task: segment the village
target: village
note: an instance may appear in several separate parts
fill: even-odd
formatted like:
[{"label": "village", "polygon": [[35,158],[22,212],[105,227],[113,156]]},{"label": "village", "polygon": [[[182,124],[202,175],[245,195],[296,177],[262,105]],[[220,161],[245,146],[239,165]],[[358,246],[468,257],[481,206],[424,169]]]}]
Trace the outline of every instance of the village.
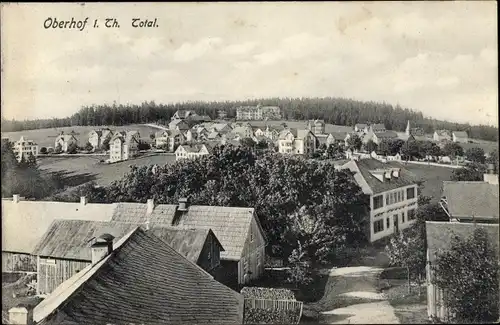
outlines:
[{"label": "village", "polygon": [[[35,201],[16,194],[2,200],[2,272],[5,279],[12,275],[16,283],[29,280],[21,291],[13,294],[14,300],[39,302],[26,305],[16,305],[4,313],[4,324],[45,324],[70,321],[79,323],[78,317],[100,324],[106,317],[130,323],[143,322],[146,316],[168,322],[194,320],[193,315],[204,322],[231,323],[297,323],[309,319],[324,322],[329,314],[315,305],[328,298],[326,294],[316,303],[285,283],[280,286],[265,286],[269,276],[280,278],[288,263],[285,258],[270,257],[266,248],[269,240],[254,207],[234,207],[193,205],[187,197],[179,198],[177,204],[158,204],[152,196],[144,203],[115,202],[111,203],[93,203],[84,195],[76,202]],[[380,243],[419,226],[420,182],[407,167],[413,164],[452,169],[466,168],[476,156],[466,157],[471,151],[457,150],[457,145],[473,143],[464,132],[440,130],[426,136],[408,120],[405,132],[394,132],[377,123],[355,124],[350,132],[326,132],[324,120],[303,121],[304,128],[290,128],[286,120],[280,120],[280,107],[257,107],[237,107],[236,122],[227,121],[221,111],[216,122],[193,111],[176,111],[168,125],[152,124],[158,131],[150,135],[150,148],[140,150],[141,136],[136,130],[114,132],[111,128],[94,129],[81,141],[73,134],[60,134],[55,139],[53,147],[39,149],[36,143],[23,137],[11,146],[18,163],[51,155],[97,154],[109,156],[105,164],[118,164],[150,151],[157,151],[175,156],[176,161],[203,159],[220,147],[266,149],[279,155],[300,157],[330,163],[335,170],[349,170],[354,176],[353,181],[369,199],[365,233],[372,255],[358,258],[378,260],[361,266],[356,262],[341,269],[350,272],[365,267],[364,274],[373,274],[369,291],[380,291],[380,281],[402,282],[396,279],[384,280],[380,277],[390,265]],[[452,243],[437,234],[457,229],[462,236],[469,234],[481,223],[492,239],[498,235],[498,213],[498,167],[490,164],[481,182],[443,181],[438,197],[433,197],[448,221],[424,219],[427,236],[427,263],[434,257],[428,254]],[[442,289],[431,283],[432,273],[428,266],[426,285],[427,318],[447,320],[447,310],[442,308]],[[77,312],[85,303],[92,304],[111,295],[116,306],[97,312]],[[133,274],[152,276],[145,282],[121,282]],[[395,321],[385,307],[380,307],[381,321],[391,323]],[[371,293],[375,298],[357,297],[360,301],[388,302],[386,297]],[[134,308],[137,298],[151,302]],[[420,153],[407,149],[420,142]],[[110,314],[123,307],[131,313]],[[29,227],[29,232],[17,233],[18,227]],[[158,300],[147,294],[154,287]],[[159,309],[165,298],[169,308]],[[491,157],[484,151],[483,162]],[[171,296],[172,290],[177,291],[175,300]],[[141,260],[153,254],[155,259]],[[83,148],[78,147],[80,142],[87,142]],[[178,272],[167,265],[176,265]],[[182,303],[188,299],[190,308]],[[445,156],[446,150],[455,150]]]}]

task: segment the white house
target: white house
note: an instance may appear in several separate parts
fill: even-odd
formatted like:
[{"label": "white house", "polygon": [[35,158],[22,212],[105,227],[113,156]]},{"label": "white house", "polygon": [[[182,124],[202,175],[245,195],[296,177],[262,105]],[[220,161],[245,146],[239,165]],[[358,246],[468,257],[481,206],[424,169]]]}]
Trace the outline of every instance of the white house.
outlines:
[{"label": "white house", "polygon": [[384,163],[375,159],[367,158],[366,159],[352,160],[340,167],[340,169],[348,169],[354,173],[354,179],[361,188],[363,192],[370,197],[370,211],[367,219],[369,227],[366,231],[370,242],[372,242],[391,235],[414,224],[416,217],[415,215],[417,206],[417,190],[418,186],[414,175],[404,168],[400,163],[394,162],[390,162]]},{"label": "white house", "polygon": [[278,141],[278,147],[280,153],[293,154],[307,154],[312,153],[316,151],[317,138],[310,130],[284,129],[280,134]]},{"label": "white house", "polygon": [[38,146],[34,141],[25,139],[22,135],[19,141],[14,142],[13,147],[13,151],[15,154],[18,161],[20,162],[24,156],[25,159],[31,154],[36,157],[38,154]]},{"label": "white house", "polygon": [[467,132],[463,131],[454,131],[452,134],[452,141],[456,143],[467,143],[468,141],[468,136]]},{"label": "white house", "polygon": [[175,130],[166,130],[155,133],[155,144],[158,149],[163,146],[167,146],[166,150],[170,152],[174,152],[176,147],[177,146],[187,141],[186,136],[182,132]]},{"label": "white house", "polygon": [[433,140],[436,141],[440,142],[443,141],[451,141],[452,139],[452,137],[450,131],[446,130],[436,130],[433,135]]},{"label": "white house", "polygon": [[115,162],[120,161],[127,160],[138,155],[138,148],[139,142],[135,134],[136,131],[130,131],[126,132],[122,131],[114,134],[110,141],[110,162]]},{"label": "white house", "polygon": [[316,119],[318,120],[309,120],[307,124],[307,129],[310,130],[316,135],[325,133],[325,124],[324,120],[320,120]]},{"label": "white house", "polygon": [[88,141],[92,146],[95,150],[101,147],[103,143],[107,140],[110,140],[113,134],[111,130],[107,128],[102,128],[104,129],[99,129],[90,131],[89,133],[89,137]]},{"label": "white house", "polygon": [[180,132],[184,132],[188,130],[189,130],[189,126],[184,120],[178,119],[176,120],[172,120],[169,124],[169,129],[171,130],[175,130]]},{"label": "white house", "polygon": [[210,154],[212,150],[211,149],[208,145],[204,144],[196,144],[192,145],[181,145],[175,150],[176,160],[187,159],[194,159],[201,156]]},{"label": "white house", "polygon": [[346,145],[346,138],[348,134],[344,132],[333,132],[327,135],[326,143],[327,145],[334,144]]},{"label": "white house", "polygon": [[369,130],[369,128],[367,124],[359,123],[354,126],[354,131],[357,133],[367,133]]},{"label": "white house", "polygon": [[61,134],[56,137],[54,149],[58,147],[58,144],[63,152],[67,152],[70,145],[74,143],[74,144],[78,145],[78,141],[74,135],[70,134],[64,134],[62,131]]},{"label": "white house", "polygon": [[251,138],[254,134],[252,127],[249,125],[241,125],[243,126],[238,126],[234,127],[230,133],[236,134],[240,136],[242,138]]},{"label": "white house", "polygon": [[386,128],[384,124],[371,124],[369,130],[370,131],[374,133],[382,133],[387,131]]}]

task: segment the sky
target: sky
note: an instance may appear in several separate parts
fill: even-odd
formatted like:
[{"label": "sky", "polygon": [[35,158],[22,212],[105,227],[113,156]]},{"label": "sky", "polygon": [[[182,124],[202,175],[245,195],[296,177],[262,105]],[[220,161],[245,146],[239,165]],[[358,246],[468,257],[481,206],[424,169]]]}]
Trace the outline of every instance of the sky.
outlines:
[{"label": "sky", "polygon": [[[498,125],[498,90],[497,15],[496,2],[337,2],[288,3],[278,2],[248,3],[176,3],[1,4],[2,114],[5,118],[26,119],[70,116],[84,105],[111,103],[127,104],[153,100],[157,103],[169,103],[194,100],[240,100],[265,97],[345,97],[360,100],[382,101],[420,111],[426,116],[458,122]],[[48,17],[60,21],[83,20],[87,17],[89,21],[83,30],[43,28]],[[150,28],[132,28],[132,18],[156,19],[158,27]],[[121,28],[104,28],[104,18],[116,18]],[[95,19],[99,20],[99,28],[92,28]]]}]

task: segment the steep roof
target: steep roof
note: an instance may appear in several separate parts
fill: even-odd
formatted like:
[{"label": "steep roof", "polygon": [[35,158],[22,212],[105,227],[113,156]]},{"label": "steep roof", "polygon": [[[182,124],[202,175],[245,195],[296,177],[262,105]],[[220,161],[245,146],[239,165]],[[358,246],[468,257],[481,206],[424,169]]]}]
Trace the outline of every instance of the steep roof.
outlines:
[{"label": "steep roof", "polygon": [[315,138],[315,136],[310,130],[304,129],[297,129],[296,134],[296,139],[302,139],[306,138],[308,134],[310,134],[314,136]]},{"label": "steep roof", "polygon": [[[68,219],[102,221],[110,221],[116,204],[99,204],[89,203],[85,205],[78,203],[52,202],[44,201],[21,201],[17,203],[9,200],[2,200],[2,251],[31,254],[38,243],[55,219]],[[29,229],[29,231],[21,231],[21,229]]]},{"label": "steep roof", "polygon": [[33,251],[33,255],[45,256],[49,257],[65,259],[72,259],[88,261],[92,261],[91,251],[88,244],[91,239],[96,238],[100,235],[106,233],[111,234],[117,241],[132,230],[137,226],[132,224],[103,221],[73,220],[54,220],[51,225]]},{"label": "steep roof", "polygon": [[483,217],[499,217],[499,190],[498,185],[491,184],[484,182],[463,182],[443,181],[443,196],[446,196],[448,210],[451,215],[455,217],[468,217],[472,216]]},{"label": "steep roof", "polygon": [[181,147],[188,152],[195,153],[199,153],[205,147],[210,154],[210,147],[203,144],[194,144],[188,145],[184,144],[186,145],[182,145],[178,146]]},{"label": "steep roof", "polygon": [[[354,172],[355,172],[354,178],[365,194],[376,194],[415,184],[417,180],[415,175],[406,169],[404,167],[401,163],[392,161],[384,163],[378,160],[371,158],[364,159],[357,161],[351,160],[341,168],[347,168]],[[394,168],[400,168],[399,177],[393,177],[389,180],[385,179],[383,182],[373,175],[371,171],[380,170],[391,169]]]},{"label": "steep roof", "polygon": [[455,131],[452,133],[456,136],[455,137],[463,138],[467,138],[468,136],[467,132],[463,131]]},{"label": "steep roof", "polygon": [[377,137],[379,138],[386,139],[390,139],[397,138],[398,136],[396,132],[390,131],[387,131],[383,132],[374,132]]},{"label": "steep roof", "polygon": [[328,134],[331,134],[334,139],[340,141],[340,140],[344,140],[347,134],[347,132],[332,132]]},{"label": "steep roof", "polygon": [[[249,232],[251,222],[254,217],[254,208],[248,208],[229,207],[209,206],[199,206],[193,205],[189,207],[188,212],[177,216],[180,220],[176,226],[192,228],[211,229],[222,245],[225,251],[221,253],[221,258],[232,260],[239,260],[243,252],[243,247]],[[132,203],[118,203],[114,214],[112,220],[118,222],[126,222],[138,224],[142,224],[149,220],[151,227],[158,226],[172,226],[176,215],[177,205],[157,205],[149,216],[146,213],[146,204]]]},{"label": "steep roof", "polygon": [[35,307],[33,314],[35,322],[43,320],[42,324],[165,324],[231,324],[242,323],[243,296],[216,281],[206,272],[182,256],[150,232],[136,229],[122,239],[112,253],[95,265],[90,265],[63,283],[47,298]]},{"label": "steep roof", "polygon": [[371,125],[373,129],[384,129],[386,128],[384,124],[378,123],[380,124],[373,124]]},{"label": "steep roof", "polygon": [[497,253],[499,252],[499,224],[492,224],[449,222],[433,222],[427,221],[426,224],[427,247],[429,251],[429,258],[432,263],[435,259],[435,254],[443,250],[447,250],[451,248],[451,239],[454,235],[464,239],[473,233],[476,228],[482,228],[486,230],[490,244],[492,244]]}]

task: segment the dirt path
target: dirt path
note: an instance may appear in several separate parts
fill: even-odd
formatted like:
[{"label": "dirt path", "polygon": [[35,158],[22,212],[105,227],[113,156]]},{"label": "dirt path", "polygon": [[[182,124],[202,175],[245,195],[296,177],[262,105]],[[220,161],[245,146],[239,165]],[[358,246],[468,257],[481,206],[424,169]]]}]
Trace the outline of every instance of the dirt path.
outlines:
[{"label": "dirt path", "polygon": [[327,324],[400,324],[394,312],[394,308],[389,304],[384,294],[380,293],[378,289],[378,278],[383,268],[359,266],[355,267],[336,268],[329,270],[325,270],[329,275],[329,279],[326,285],[324,296],[317,302],[304,305],[304,316],[313,317],[318,319],[319,323]]}]

